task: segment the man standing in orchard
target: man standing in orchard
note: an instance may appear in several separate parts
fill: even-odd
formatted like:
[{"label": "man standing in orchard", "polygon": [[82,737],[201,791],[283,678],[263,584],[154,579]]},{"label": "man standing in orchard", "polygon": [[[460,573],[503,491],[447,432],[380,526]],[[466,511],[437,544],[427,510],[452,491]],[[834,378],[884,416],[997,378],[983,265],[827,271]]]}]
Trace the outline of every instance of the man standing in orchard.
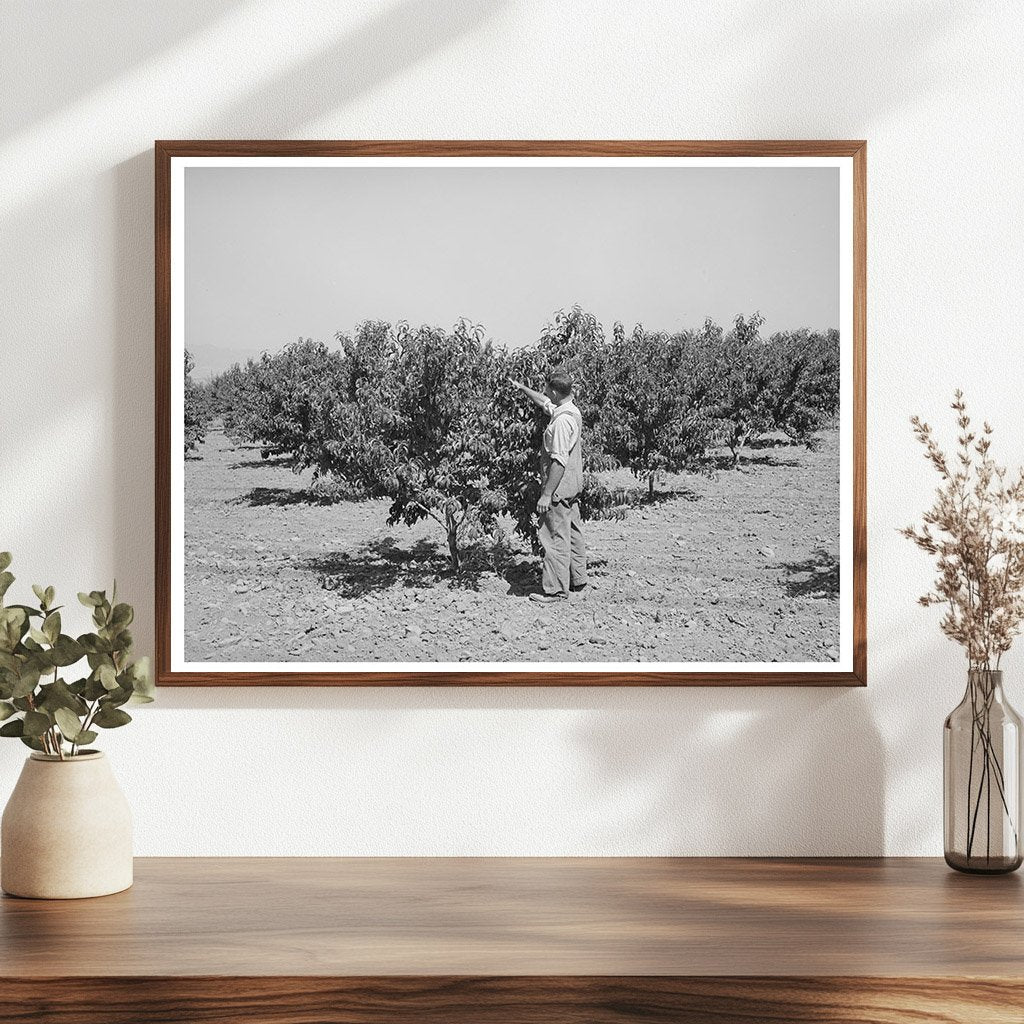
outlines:
[{"label": "man standing in orchard", "polygon": [[570,590],[580,590],[587,585],[586,550],[579,509],[579,496],[583,486],[582,437],[582,415],[572,400],[572,380],[564,370],[556,369],[548,374],[544,393],[538,392],[515,380],[510,382],[551,417],[543,435],[543,477],[542,492],[536,508],[540,518],[539,536],[544,549],[542,592],[530,595],[532,601],[545,604],[567,599]]}]

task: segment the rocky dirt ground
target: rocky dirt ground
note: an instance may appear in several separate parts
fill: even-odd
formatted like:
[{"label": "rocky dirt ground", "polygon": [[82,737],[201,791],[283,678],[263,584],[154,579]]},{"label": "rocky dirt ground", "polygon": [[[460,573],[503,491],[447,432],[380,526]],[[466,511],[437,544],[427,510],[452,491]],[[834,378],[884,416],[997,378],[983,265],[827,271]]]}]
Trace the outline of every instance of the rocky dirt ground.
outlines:
[{"label": "rocky dirt ground", "polygon": [[[497,573],[478,556],[472,569],[456,576],[447,569],[441,532],[431,520],[411,528],[386,525],[388,500],[320,504],[309,495],[310,473],[299,474],[252,448],[236,448],[217,430],[185,469],[185,654],[188,661],[219,662],[580,662],[832,661],[838,657],[838,434],[827,432],[817,452],[779,442],[745,452],[740,470],[720,470],[714,478],[685,474],[664,479],[652,503],[628,510],[623,518],[586,523],[592,585],[566,603],[548,609],[527,600],[539,581],[539,559],[513,538]],[[623,471],[615,481],[639,486]]]}]

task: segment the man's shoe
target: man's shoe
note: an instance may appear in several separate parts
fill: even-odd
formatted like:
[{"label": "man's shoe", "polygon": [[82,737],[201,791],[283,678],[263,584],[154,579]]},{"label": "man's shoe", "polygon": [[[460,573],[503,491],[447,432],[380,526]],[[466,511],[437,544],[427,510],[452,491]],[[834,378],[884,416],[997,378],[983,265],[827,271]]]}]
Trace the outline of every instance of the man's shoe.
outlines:
[{"label": "man's shoe", "polygon": [[588,584],[586,582],[581,584],[571,585],[570,590],[575,593],[581,592],[587,588]]},{"label": "man's shoe", "polygon": [[543,604],[551,604],[567,600],[568,595],[562,593],[556,594],[539,593],[530,593],[530,600],[536,603]]}]

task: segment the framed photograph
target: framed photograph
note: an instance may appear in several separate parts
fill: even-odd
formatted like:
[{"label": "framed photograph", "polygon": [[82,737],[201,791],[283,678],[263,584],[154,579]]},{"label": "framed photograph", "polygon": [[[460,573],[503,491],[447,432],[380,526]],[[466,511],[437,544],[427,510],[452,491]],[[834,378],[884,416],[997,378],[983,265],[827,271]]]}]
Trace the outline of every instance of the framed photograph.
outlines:
[{"label": "framed photograph", "polygon": [[156,142],[156,472],[157,673],[159,685],[865,685],[865,143],[860,141],[682,142],[185,142]]}]

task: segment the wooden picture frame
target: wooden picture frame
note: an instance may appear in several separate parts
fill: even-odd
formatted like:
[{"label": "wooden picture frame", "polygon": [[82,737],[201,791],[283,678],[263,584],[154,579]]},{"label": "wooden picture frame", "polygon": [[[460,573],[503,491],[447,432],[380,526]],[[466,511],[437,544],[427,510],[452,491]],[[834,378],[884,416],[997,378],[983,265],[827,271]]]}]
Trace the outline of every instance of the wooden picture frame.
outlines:
[{"label": "wooden picture frame", "polygon": [[[155,145],[155,332],[156,356],[155,405],[156,463],[156,671],[158,685],[292,686],[296,685],[391,686],[455,685],[481,686],[674,686],[711,685],[866,686],[866,142],[853,141],[298,141],[158,141]],[[486,668],[451,666],[444,670],[418,663],[377,671],[362,663],[358,669],[308,670],[295,664],[267,667],[221,669],[216,662],[198,666],[174,655],[175,636],[181,637],[184,625],[175,618],[172,471],[172,440],[178,436],[171,417],[183,415],[183,403],[176,409],[173,396],[182,394],[184,375],[172,362],[172,333],[180,328],[184,309],[180,282],[172,280],[181,238],[182,200],[175,192],[176,168],[202,161],[224,162],[332,160],[378,161],[387,159],[513,161],[525,158],[567,162],[628,161],[758,160],[818,166],[834,161],[849,184],[839,216],[849,221],[840,233],[851,292],[842,298],[849,314],[842,367],[846,423],[843,444],[846,529],[840,554],[846,622],[842,623],[842,654],[834,663],[822,662],[821,668],[791,670],[786,667],[701,667],[700,663],[681,670],[666,670],[655,661],[605,670],[598,665],[515,668],[519,661]]]}]

